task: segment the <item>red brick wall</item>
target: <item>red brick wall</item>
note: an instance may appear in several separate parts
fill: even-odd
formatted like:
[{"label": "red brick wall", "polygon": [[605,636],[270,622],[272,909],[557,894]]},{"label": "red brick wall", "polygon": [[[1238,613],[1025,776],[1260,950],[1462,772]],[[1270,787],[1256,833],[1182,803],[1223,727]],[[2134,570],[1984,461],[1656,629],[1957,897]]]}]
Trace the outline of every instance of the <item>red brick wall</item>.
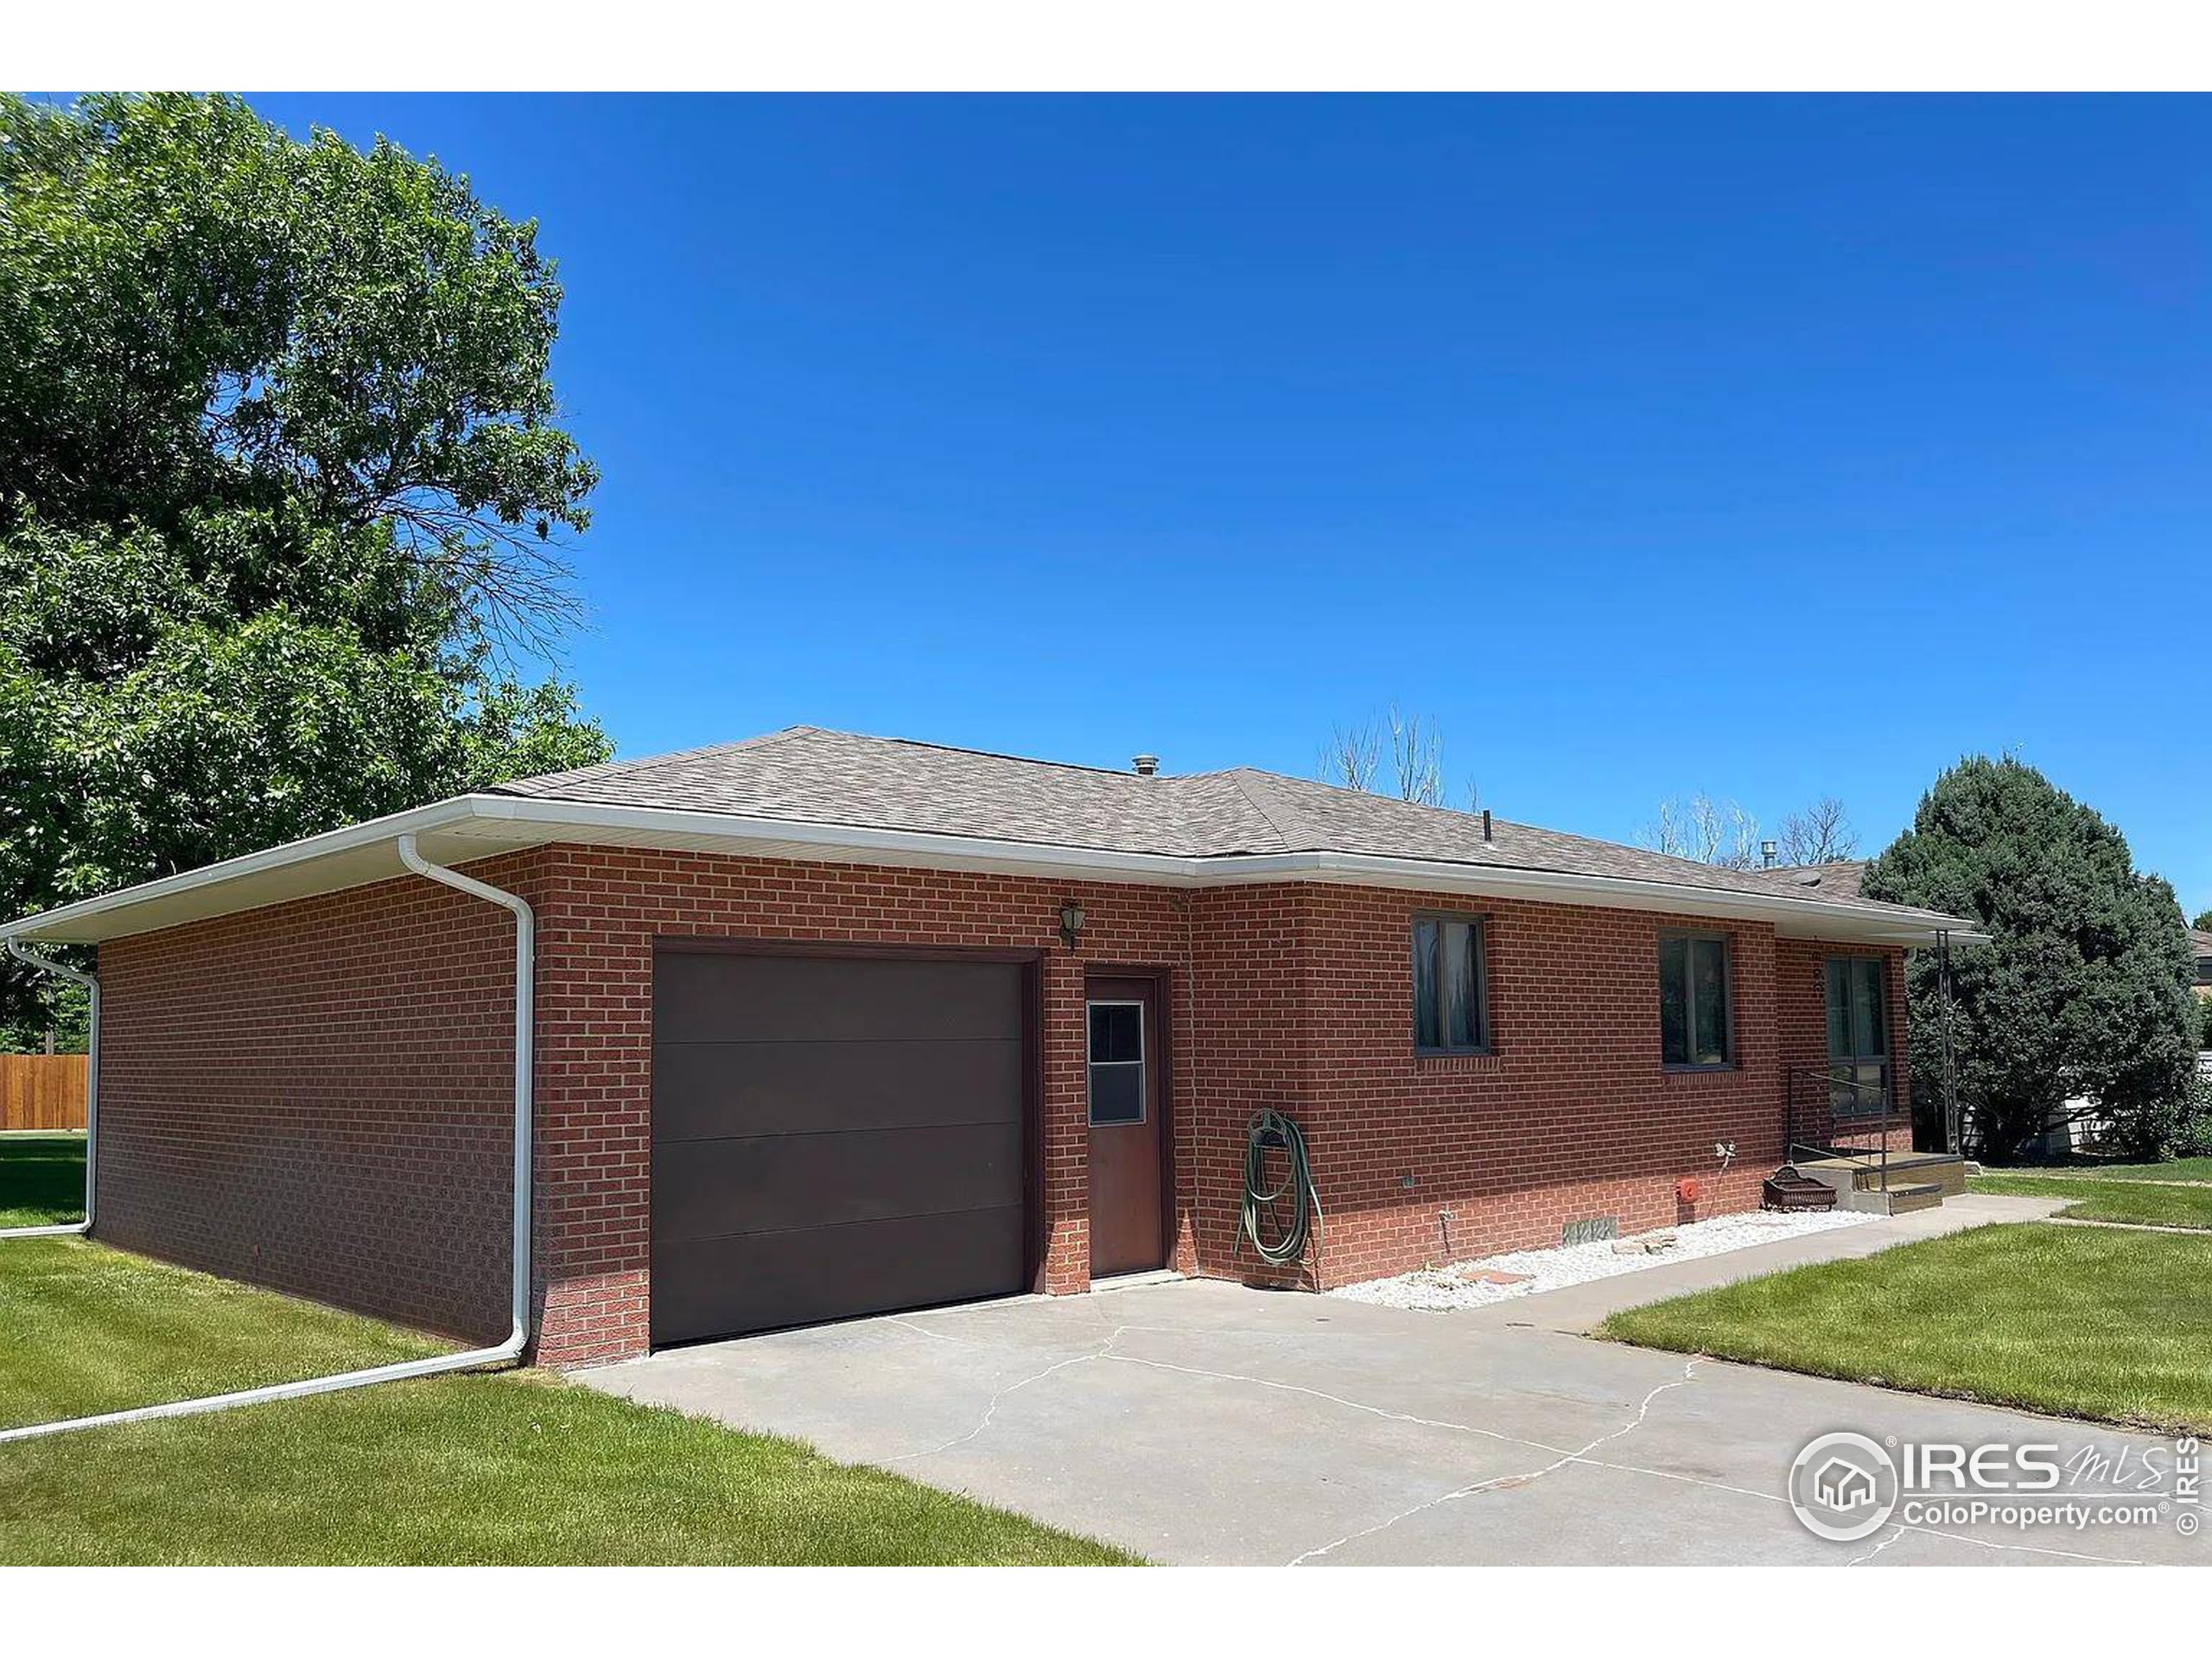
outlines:
[{"label": "red brick wall", "polygon": [[[657,934],[1033,950],[1039,952],[1043,1053],[1042,1290],[1078,1291],[1089,1284],[1087,1118],[1083,1047],[1084,972],[1096,965],[1185,967],[1194,908],[1189,896],[1163,889],[962,873],[741,859],[643,849],[556,849],[540,912],[539,1095],[540,1254],[548,1279],[539,1357],[549,1364],[577,1365],[642,1351],[648,1340],[652,946]],[[1176,1122],[1187,1120],[1192,1047],[1176,1027],[1171,1101]],[[1080,955],[1069,955],[1058,938],[1058,909],[1072,895],[1087,911]]]},{"label": "red brick wall", "polygon": [[[498,1339],[509,1331],[513,931],[505,911],[413,877],[105,944],[99,952],[103,1006],[96,1231],[103,1242],[464,1338]],[[544,855],[529,853],[474,867],[485,879],[533,897]]]},{"label": "red brick wall", "polygon": [[[1624,1233],[1754,1205],[1780,1144],[1773,1009],[1774,938],[1767,928],[1637,912],[1354,887],[1305,888],[1312,1057],[1305,1122],[1327,1223],[1321,1272],[1331,1283],[1377,1276],[1430,1262],[1559,1243],[1564,1222],[1611,1215]],[[1494,1036],[1488,1057],[1417,1058],[1411,1042],[1411,925],[1418,909],[1484,916]],[[1656,935],[1662,927],[1688,924],[1730,934],[1736,1069],[1716,1072],[1670,1072],[1661,1063]],[[1700,1183],[1694,1209],[1677,1205],[1676,1182],[1689,1176]],[[1713,1145],[1733,1140],[1738,1155],[1725,1175]]]},{"label": "red brick wall", "polygon": [[[649,1329],[652,950],[657,934],[1021,949],[1039,952],[1042,1042],[1041,1289],[1077,1291],[1089,1284],[1082,999],[1086,968],[1167,969],[1179,1267],[1190,1273],[1261,1277],[1236,1225],[1247,1120],[1262,1106],[1287,1109],[1306,1128],[1327,1220],[1320,1274],[1332,1284],[1504,1249],[1555,1243],[1567,1220],[1611,1215],[1629,1231],[1750,1205],[1781,1154],[1780,1070],[1786,1054],[1822,1055],[1818,946],[1777,940],[1762,925],[1695,923],[1731,933],[1737,1067],[1723,1073],[1669,1073],[1660,1063],[1656,931],[1691,918],[1319,885],[1171,889],[615,849],[552,848],[479,867],[538,908],[537,1231],[540,1360],[570,1366],[642,1351]],[[99,1233],[118,1243],[461,1335],[505,1332],[512,936],[503,913],[413,878],[109,944],[101,951],[107,1016]],[[1410,1046],[1410,917],[1416,909],[1478,912],[1487,918],[1495,1053],[1484,1058],[1416,1058]],[[1077,956],[1058,939],[1058,907],[1075,896],[1089,918]],[[1694,1211],[1677,1208],[1675,1182],[1692,1175],[1702,1187]],[[1893,1034],[1902,1056],[1901,977],[1892,971]],[[1712,1145],[1732,1139],[1738,1156],[1724,1175]]]},{"label": "red brick wall", "polygon": [[[1781,1065],[1825,1066],[1827,1062],[1825,963],[1832,956],[1877,957],[1884,960],[1888,1043],[1898,1125],[1886,1134],[1892,1151],[1912,1149],[1910,1080],[1906,1060],[1906,1014],[1903,950],[1814,940],[1784,939],[1777,941],[1777,1029],[1781,1039]],[[1876,1144],[1875,1136],[1857,1137],[1869,1146]]]}]

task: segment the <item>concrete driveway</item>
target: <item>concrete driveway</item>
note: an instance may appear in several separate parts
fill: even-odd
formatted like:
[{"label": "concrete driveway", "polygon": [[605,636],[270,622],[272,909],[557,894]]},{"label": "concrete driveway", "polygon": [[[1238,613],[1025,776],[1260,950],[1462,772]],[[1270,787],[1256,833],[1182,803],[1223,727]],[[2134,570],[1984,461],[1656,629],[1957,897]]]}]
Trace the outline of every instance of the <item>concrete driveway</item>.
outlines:
[{"label": "concrete driveway", "polygon": [[[2128,1529],[1888,1528],[1858,1545],[1828,1543],[1802,1529],[1782,1495],[1790,1459],[1815,1435],[1839,1428],[1911,1440],[2031,1440],[2172,1460],[2172,1444],[2140,1435],[1597,1342],[1550,1327],[1540,1297],[1471,1313],[1416,1313],[1215,1282],[1173,1281],[1064,1299],[1033,1298],[873,1319],[682,1349],[583,1375],[607,1392],[808,1440],[833,1458],[887,1467],[1173,1563],[2042,1563],[2212,1559],[2168,1523]],[[1629,1278],[1737,1277],[1757,1264],[1713,1257]],[[1675,1293],[1680,1283],[1635,1294],[1611,1281],[1612,1303]],[[1878,1241],[1860,1236],[1834,1253],[1862,1254]]]}]

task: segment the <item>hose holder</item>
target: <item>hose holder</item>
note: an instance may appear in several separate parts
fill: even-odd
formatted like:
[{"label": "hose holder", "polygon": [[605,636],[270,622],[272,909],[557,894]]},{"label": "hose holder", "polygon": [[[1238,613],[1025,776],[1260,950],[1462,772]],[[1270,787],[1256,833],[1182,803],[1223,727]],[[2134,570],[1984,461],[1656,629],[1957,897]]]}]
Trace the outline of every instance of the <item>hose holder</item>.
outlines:
[{"label": "hose holder", "polygon": [[[1302,1261],[1309,1236],[1314,1243],[1314,1284],[1320,1287],[1322,1211],[1313,1181],[1306,1139],[1294,1119],[1271,1108],[1255,1113],[1249,1124],[1240,1221],[1240,1247],[1248,1241],[1262,1262],[1276,1267],[1292,1266]],[[1281,1181],[1270,1181],[1268,1167],[1269,1153],[1281,1153],[1286,1167]]]}]

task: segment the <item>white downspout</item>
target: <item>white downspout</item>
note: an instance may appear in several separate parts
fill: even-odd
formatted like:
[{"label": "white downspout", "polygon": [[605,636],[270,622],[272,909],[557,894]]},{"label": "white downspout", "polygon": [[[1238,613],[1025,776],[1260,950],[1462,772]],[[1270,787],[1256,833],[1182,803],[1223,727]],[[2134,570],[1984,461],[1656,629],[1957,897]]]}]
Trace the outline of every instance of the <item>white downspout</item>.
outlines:
[{"label": "white downspout", "polygon": [[[528,1342],[531,1279],[531,1255],[534,971],[534,917],[530,905],[519,897],[421,857],[412,832],[397,837],[398,857],[413,872],[511,910],[516,919],[514,1033],[515,1047],[512,1305],[512,1325],[507,1338],[497,1345],[255,1389],[0,1431],[0,1443],[92,1427],[205,1413],[518,1360]],[[22,1230],[26,1233],[80,1233],[84,1226]],[[20,957],[35,962],[10,937],[8,947]],[[91,1122],[91,1090],[88,1086],[88,1128]],[[97,1053],[97,1025],[92,1042]]]},{"label": "white downspout", "polygon": [[8,954],[29,966],[72,981],[86,988],[89,1004],[86,1099],[86,1132],[85,1176],[84,1219],[77,1223],[0,1230],[0,1238],[71,1236],[89,1233],[92,1225],[98,1141],[98,1090],[100,1045],[100,991],[96,977],[29,951],[11,934],[5,940]]}]

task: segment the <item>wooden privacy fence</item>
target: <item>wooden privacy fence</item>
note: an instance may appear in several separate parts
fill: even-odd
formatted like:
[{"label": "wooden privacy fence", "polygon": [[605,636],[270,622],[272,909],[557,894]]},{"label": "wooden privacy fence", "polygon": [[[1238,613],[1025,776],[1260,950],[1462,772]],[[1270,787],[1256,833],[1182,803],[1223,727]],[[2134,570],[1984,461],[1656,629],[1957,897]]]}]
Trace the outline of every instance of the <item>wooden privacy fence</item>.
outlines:
[{"label": "wooden privacy fence", "polygon": [[0,1130],[84,1130],[86,1126],[87,1060],[85,1055],[0,1054]]}]

